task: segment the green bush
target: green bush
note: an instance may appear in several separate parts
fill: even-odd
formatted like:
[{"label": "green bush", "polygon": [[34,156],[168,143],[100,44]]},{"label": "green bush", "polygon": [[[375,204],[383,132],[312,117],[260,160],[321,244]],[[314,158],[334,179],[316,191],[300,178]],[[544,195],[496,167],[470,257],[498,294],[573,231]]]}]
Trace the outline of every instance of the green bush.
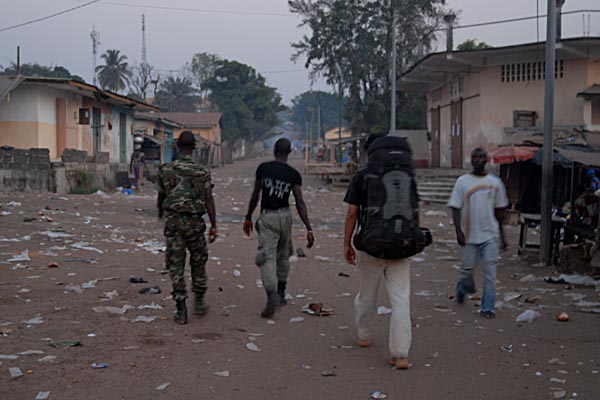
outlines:
[{"label": "green bush", "polygon": [[90,173],[82,169],[79,169],[74,172],[75,187],[72,190],[72,194],[90,194],[98,191],[94,184],[95,180],[94,176]]}]

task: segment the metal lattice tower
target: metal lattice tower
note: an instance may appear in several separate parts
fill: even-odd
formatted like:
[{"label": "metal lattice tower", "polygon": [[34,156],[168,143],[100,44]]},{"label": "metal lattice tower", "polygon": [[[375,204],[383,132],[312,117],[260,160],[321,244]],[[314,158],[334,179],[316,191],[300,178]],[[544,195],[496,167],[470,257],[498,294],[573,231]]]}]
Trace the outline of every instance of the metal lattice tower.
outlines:
[{"label": "metal lattice tower", "polygon": [[95,29],[95,25],[94,23],[93,28],[93,29],[90,35],[90,36],[92,40],[93,62],[92,69],[93,85],[96,86],[97,84],[97,76],[96,72],[97,62],[97,53],[98,47],[100,44],[100,39],[99,32]]},{"label": "metal lattice tower", "polygon": [[146,45],[146,37],[145,20],[145,16],[146,15],[142,14],[142,39],[141,58],[141,62],[144,66],[148,64],[147,58]]}]

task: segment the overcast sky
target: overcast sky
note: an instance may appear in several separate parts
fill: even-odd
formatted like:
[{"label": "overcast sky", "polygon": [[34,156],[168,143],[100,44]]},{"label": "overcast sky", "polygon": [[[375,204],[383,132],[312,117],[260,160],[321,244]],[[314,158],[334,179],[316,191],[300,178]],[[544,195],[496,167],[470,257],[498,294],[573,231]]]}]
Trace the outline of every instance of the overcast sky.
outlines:
[{"label": "overcast sky", "polygon": [[[197,52],[215,53],[224,58],[249,64],[264,75],[270,85],[276,87],[287,105],[292,97],[310,89],[308,74],[301,65],[289,61],[292,54],[290,43],[299,40],[303,33],[297,26],[299,19],[289,13],[286,0],[140,0],[103,0],[94,4],[54,18],[6,31],[0,32],[0,65],[7,66],[16,60],[16,46],[21,45],[21,63],[35,62],[48,65],[62,65],[91,82],[92,70],[92,50],[90,34],[94,23],[100,34],[100,53],[115,48],[127,55],[131,64],[139,62],[141,55],[141,14],[146,14],[147,60],[165,76],[170,69],[177,70]],[[461,11],[459,25],[536,15],[536,4],[541,15],[546,13],[547,0],[446,0],[450,8]],[[495,46],[532,42],[537,38],[536,21],[528,21],[456,30],[455,44],[471,37]],[[69,9],[85,2],[72,0],[0,0],[0,29]],[[581,36],[583,32],[582,14],[563,16],[563,37]],[[600,0],[567,0],[563,10],[600,9]],[[591,13],[591,36],[600,36],[600,13]],[[545,38],[545,19],[540,19],[539,30],[540,40]],[[185,10],[150,8],[166,6]],[[440,35],[440,50],[444,45],[445,38]],[[321,82],[314,87],[328,89]]]}]

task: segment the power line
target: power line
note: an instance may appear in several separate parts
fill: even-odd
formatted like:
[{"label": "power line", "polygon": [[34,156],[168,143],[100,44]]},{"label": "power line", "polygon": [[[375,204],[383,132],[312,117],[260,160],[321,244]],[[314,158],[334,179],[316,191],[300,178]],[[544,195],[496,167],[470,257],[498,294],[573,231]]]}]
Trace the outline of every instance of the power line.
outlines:
[{"label": "power line", "polygon": [[101,1],[100,4],[105,5],[139,8],[154,9],[172,11],[183,11],[190,12],[209,13],[220,14],[243,15],[266,16],[289,17],[295,17],[291,14],[275,13],[261,12],[220,10],[216,9],[206,9],[192,8],[180,7],[160,6],[143,4],[123,3],[119,2],[119,3],[108,1]]},{"label": "power line", "polygon": [[[522,21],[548,17],[545,15],[534,15],[536,16],[521,17],[502,20],[484,22],[480,23],[470,24],[466,25],[456,26],[455,29],[469,28],[474,27],[486,26],[496,24]],[[572,11],[562,12],[562,15],[574,14],[579,13],[600,13],[600,10],[574,10]]]},{"label": "power line", "polygon": [[99,2],[101,0],[93,0],[81,5],[62,11],[48,16],[39,18],[29,21],[12,26],[0,29],[0,33],[1,32],[39,22],[55,17],[61,15],[68,13],[87,6],[91,5],[91,4]]}]

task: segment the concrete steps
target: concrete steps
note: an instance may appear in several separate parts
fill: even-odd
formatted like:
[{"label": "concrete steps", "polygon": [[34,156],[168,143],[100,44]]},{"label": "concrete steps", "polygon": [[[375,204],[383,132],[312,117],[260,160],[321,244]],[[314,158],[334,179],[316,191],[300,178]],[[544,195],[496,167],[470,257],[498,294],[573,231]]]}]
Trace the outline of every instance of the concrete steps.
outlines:
[{"label": "concrete steps", "polygon": [[418,193],[422,201],[425,201],[431,203],[446,204],[450,197],[457,178],[462,175],[468,172],[467,170],[453,169],[417,169],[416,172]]}]

